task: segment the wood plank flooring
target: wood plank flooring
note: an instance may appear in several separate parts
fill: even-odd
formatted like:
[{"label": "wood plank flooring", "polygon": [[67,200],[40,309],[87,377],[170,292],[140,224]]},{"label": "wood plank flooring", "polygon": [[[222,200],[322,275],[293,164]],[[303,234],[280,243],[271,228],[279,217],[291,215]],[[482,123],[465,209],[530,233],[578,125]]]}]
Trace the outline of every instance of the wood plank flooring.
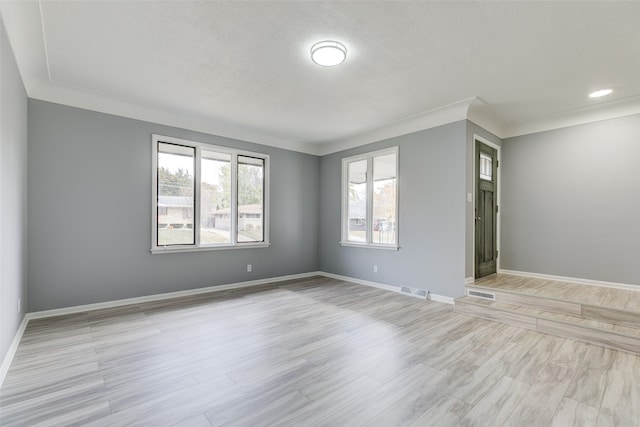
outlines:
[{"label": "wood plank flooring", "polygon": [[318,276],[308,279],[30,321],[0,393],[0,425],[179,426],[534,426],[640,426],[640,356],[575,341],[453,312],[452,306]]},{"label": "wood plank flooring", "polygon": [[497,274],[488,276],[475,281],[474,285],[498,291],[516,292],[525,295],[531,295],[561,301],[570,301],[578,304],[596,307],[604,307],[640,313],[640,291],[572,283],[545,279],[524,277],[506,274]]},{"label": "wood plank flooring", "polygon": [[[538,278],[528,278],[504,274],[487,276],[466,287],[470,295],[461,297],[455,299],[455,311],[507,324],[574,339],[593,344],[606,346],[613,349],[627,351],[640,355],[640,290],[610,288],[570,283]],[[496,300],[492,301],[471,296],[474,293],[493,294]]]}]

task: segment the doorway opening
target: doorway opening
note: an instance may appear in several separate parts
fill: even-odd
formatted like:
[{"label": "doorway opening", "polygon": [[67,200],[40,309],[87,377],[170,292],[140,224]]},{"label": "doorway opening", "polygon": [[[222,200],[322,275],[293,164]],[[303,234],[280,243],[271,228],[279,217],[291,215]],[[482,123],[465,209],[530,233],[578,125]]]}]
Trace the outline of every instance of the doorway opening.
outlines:
[{"label": "doorway opening", "polygon": [[499,146],[476,136],[474,140],[475,146],[474,190],[475,194],[474,219],[474,275],[476,279],[496,273],[498,269],[499,207],[499,182],[498,178],[499,156]]}]

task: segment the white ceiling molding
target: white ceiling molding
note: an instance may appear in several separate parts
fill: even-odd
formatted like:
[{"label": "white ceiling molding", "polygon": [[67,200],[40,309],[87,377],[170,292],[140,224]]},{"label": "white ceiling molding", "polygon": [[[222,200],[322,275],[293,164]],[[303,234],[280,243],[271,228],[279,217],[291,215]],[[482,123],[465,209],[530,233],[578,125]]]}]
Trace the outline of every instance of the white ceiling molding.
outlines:
[{"label": "white ceiling molding", "polygon": [[505,123],[496,117],[492,112],[489,105],[481,99],[476,97],[469,108],[467,118],[469,120],[500,138],[504,135],[505,127],[506,127]]},{"label": "white ceiling molding", "polygon": [[47,65],[42,22],[40,12],[40,3],[35,1],[14,2],[0,1],[0,14],[6,29],[27,94],[31,96],[32,87],[44,80],[49,82],[49,74]]},{"label": "white ceiling molding", "polygon": [[640,95],[610,102],[601,103],[591,106],[557,114],[552,118],[545,120],[513,124],[505,128],[501,138],[507,138],[534,133],[578,125],[632,115],[636,114],[640,114]]},{"label": "white ceiling molding", "polygon": [[467,119],[469,107],[478,98],[471,98],[415,115],[381,127],[376,129],[326,144],[320,146],[320,155],[325,155],[379,141],[455,122],[461,120]]},{"label": "white ceiling molding", "polygon": [[163,110],[113,98],[100,94],[93,94],[81,89],[72,88],[52,83],[38,85],[31,90],[29,97],[31,98],[113,115],[165,125],[209,134],[249,142],[310,154],[318,155],[318,146],[280,136],[270,135],[262,131],[239,125],[220,121],[206,117],[197,117]]},{"label": "white ceiling molding", "polygon": [[576,110],[548,120],[507,125],[492,114],[489,106],[477,97],[464,100],[419,114],[357,135],[323,144],[317,144],[294,140],[285,136],[269,135],[263,131],[210,119],[179,114],[108,97],[101,94],[92,94],[87,91],[47,82],[32,86],[28,96],[31,98],[114,115],[250,142],[320,156],[419,131],[467,119],[502,139],[636,114],[640,114],[640,96],[596,105]]}]

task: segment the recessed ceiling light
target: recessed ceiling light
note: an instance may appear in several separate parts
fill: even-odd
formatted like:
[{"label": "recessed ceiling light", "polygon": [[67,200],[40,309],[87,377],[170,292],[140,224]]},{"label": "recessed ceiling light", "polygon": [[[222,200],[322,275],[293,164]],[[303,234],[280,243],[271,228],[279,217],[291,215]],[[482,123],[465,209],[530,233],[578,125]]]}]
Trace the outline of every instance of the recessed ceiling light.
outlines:
[{"label": "recessed ceiling light", "polygon": [[604,90],[599,90],[591,93],[590,92],[589,97],[594,98],[605,96],[613,92],[613,90],[611,89],[602,89]]},{"label": "recessed ceiling light", "polygon": [[311,59],[317,64],[323,66],[333,66],[338,65],[345,61],[347,50],[343,44],[336,41],[323,41],[314,44],[311,48]]}]

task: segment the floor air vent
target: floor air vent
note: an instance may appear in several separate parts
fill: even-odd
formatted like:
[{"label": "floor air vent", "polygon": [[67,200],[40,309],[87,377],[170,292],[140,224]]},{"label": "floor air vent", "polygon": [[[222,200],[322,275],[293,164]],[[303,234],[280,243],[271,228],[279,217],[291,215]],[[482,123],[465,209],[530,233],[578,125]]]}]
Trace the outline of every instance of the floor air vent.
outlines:
[{"label": "floor air vent", "polygon": [[414,288],[403,286],[401,288],[401,293],[402,293],[415,297],[423,299],[427,299],[429,291],[422,289]]},{"label": "floor air vent", "polygon": [[473,290],[467,290],[467,294],[468,296],[481,298],[493,301],[495,301],[495,294],[484,292],[477,291]]}]

